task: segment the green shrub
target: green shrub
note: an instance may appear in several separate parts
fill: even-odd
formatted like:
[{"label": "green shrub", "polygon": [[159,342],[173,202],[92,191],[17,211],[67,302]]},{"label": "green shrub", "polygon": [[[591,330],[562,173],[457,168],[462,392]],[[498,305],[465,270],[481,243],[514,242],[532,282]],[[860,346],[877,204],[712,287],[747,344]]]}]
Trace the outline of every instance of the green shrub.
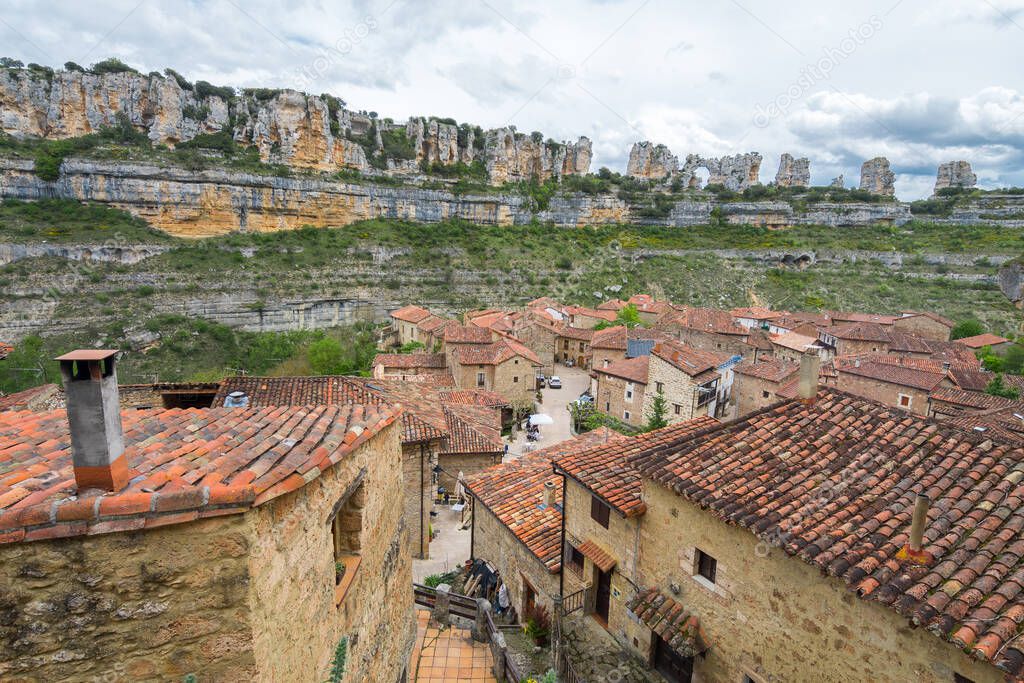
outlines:
[{"label": "green shrub", "polygon": [[193,90],[193,85],[183,76],[172,68],[165,68],[164,74],[174,79],[182,90]]},{"label": "green shrub", "polygon": [[211,96],[215,96],[224,100],[225,102],[229,102],[235,98],[236,92],[234,88],[229,86],[215,86],[206,81],[201,80],[196,82],[195,87],[195,94],[197,98],[204,99]]},{"label": "green shrub", "polygon": [[128,65],[114,56],[93,64],[90,68],[90,71],[95,74],[128,73],[140,74],[140,72],[134,68]]}]

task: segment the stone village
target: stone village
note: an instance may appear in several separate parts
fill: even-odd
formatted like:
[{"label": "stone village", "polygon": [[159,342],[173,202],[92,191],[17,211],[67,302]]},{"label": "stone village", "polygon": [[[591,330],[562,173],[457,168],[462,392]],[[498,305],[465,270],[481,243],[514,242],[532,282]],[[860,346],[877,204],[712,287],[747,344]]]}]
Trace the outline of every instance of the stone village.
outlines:
[{"label": "stone village", "polygon": [[366,681],[523,680],[550,675],[566,681],[1024,681],[1024,512],[1024,402],[985,393],[993,379],[974,352],[1010,343],[994,335],[949,341],[954,322],[926,311],[800,313],[752,307],[718,311],[637,295],[584,308],[541,297],[518,309],[469,311],[457,316],[411,304],[392,311],[371,376],[231,377],[216,383],[118,385],[116,351],[73,350],[59,358],[63,381],[0,398],[0,678],[7,680],[341,680]]}]

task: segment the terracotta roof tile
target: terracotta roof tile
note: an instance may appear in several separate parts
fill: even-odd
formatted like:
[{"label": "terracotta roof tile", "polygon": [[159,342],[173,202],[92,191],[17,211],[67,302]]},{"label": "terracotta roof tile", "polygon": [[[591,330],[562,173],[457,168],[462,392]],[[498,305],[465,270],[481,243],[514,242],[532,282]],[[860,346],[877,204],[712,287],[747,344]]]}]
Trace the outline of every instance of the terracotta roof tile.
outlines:
[{"label": "terracotta roof tile", "polygon": [[984,347],[1006,343],[1009,339],[990,333],[984,333],[984,334],[957,339],[955,343],[966,346],[973,349],[980,349]]},{"label": "terracotta roof tile", "polygon": [[417,323],[431,315],[428,310],[418,306],[412,305],[408,305],[391,312],[391,317],[403,321],[413,323]]},{"label": "terracotta roof tile", "polygon": [[669,326],[675,326],[698,331],[737,336],[747,336],[749,332],[745,327],[736,323],[728,312],[716,309],[698,308],[685,308],[681,310],[670,310],[659,318],[658,325],[662,327]]},{"label": "terracotta roof tile", "polygon": [[654,346],[651,353],[669,363],[692,377],[716,368],[731,359],[731,355],[696,348],[674,341],[663,341]]},{"label": "terracotta roof tile", "polygon": [[[778,547],[844,581],[860,598],[880,602],[968,652],[1020,677],[1024,652],[1015,639],[1024,601],[1019,574],[1024,563],[1024,450],[1020,446],[888,408],[877,403],[826,388],[812,404],[795,401],[774,405],[734,423],[629,457],[633,468],[726,522],[746,529],[770,546]],[[911,515],[918,493],[929,495],[931,503],[924,548],[935,559],[923,565],[911,564],[896,557],[908,539]],[[978,596],[1000,596],[1000,600],[978,600]]]},{"label": "terracotta roof tile", "polygon": [[754,377],[776,383],[781,382],[799,372],[799,363],[780,359],[773,359],[754,363],[744,361],[733,368],[735,373]]},{"label": "terracotta roof tile", "polygon": [[827,328],[824,332],[841,340],[860,341],[872,341],[885,342],[889,341],[891,332],[885,328],[880,324],[872,322],[850,322]]},{"label": "terracotta roof tile", "polygon": [[556,470],[565,474],[578,483],[600,497],[620,514],[627,517],[643,514],[646,508],[642,500],[642,485],[637,472],[626,462],[629,455],[660,444],[666,444],[699,431],[720,424],[715,419],[704,416],[691,420],[677,423],[658,431],[646,433],[630,438],[614,433],[610,433],[608,442],[561,457],[555,463]]},{"label": "terracotta roof tile", "polygon": [[44,408],[51,399],[62,391],[58,385],[50,383],[42,385],[4,396],[0,396],[0,411],[15,410],[35,410],[39,408]]},{"label": "terracotta roof tile", "polygon": [[594,368],[592,372],[608,375],[625,379],[631,382],[647,385],[648,380],[649,362],[650,356],[639,356],[639,357],[616,361],[611,363],[607,367],[599,368]]},{"label": "terracotta roof tile", "polygon": [[836,358],[833,364],[840,377],[844,374],[855,375],[901,386],[930,391],[937,389],[947,377],[947,373],[940,369],[927,369],[913,365],[906,365],[894,362],[884,362],[879,359],[869,357],[863,358]]},{"label": "terracotta roof tile", "polygon": [[459,325],[457,323],[446,326],[444,334],[444,342],[448,344],[489,344],[492,340],[492,334],[490,329],[483,327]]},{"label": "terracotta roof tile", "polygon": [[433,314],[432,314],[416,323],[417,328],[427,333],[431,333],[447,325],[450,321],[447,320]]},{"label": "terracotta roof tile", "polygon": [[793,332],[787,332],[782,334],[770,337],[771,343],[782,347],[802,353],[808,349],[816,346],[821,347],[817,338]]},{"label": "terracotta roof tile", "polygon": [[[608,439],[626,438],[602,428],[527,454],[516,460],[491,467],[466,479],[466,488],[512,532],[519,541],[553,573],[557,573],[561,567],[560,543],[562,516],[562,478],[552,471],[552,462],[557,458]],[[555,482],[555,506],[543,505],[546,482]]]},{"label": "terracotta roof tile", "polygon": [[603,572],[609,572],[616,564],[616,559],[592,540],[588,539],[581,544],[577,549],[588,558]]},{"label": "terracotta roof tile", "polygon": [[442,402],[450,405],[471,405],[491,407],[504,407],[509,405],[509,401],[499,394],[495,392],[481,389],[470,389],[466,390],[462,390],[440,391],[440,397]]},{"label": "terracotta roof tile", "polygon": [[501,439],[501,417],[499,411],[491,407],[462,405],[443,406],[448,435],[441,452],[446,453],[503,453],[504,445]]},{"label": "terracotta roof tile", "polygon": [[376,355],[372,363],[373,366],[381,365],[388,368],[399,368],[406,369],[419,368],[444,369],[446,362],[444,354],[422,353],[399,354],[395,353],[382,353]]},{"label": "terracotta roof tile", "polygon": [[466,365],[497,365],[505,362],[517,356],[524,358],[534,365],[541,365],[539,358],[534,352],[520,342],[504,337],[493,342],[476,346],[468,345],[456,349],[454,354],[459,363]]},{"label": "terracotta roof tile", "polygon": [[914,317],[926,317],[947,327],[951,328],[955,327],[956,323],[950,319],[929,311],[902,311],[900,317],[901,318]]},{"label": "terracotta roof tile", "polygon": [[734,318],[740,318],[765,321],[778,319],[789,315],[788,311],[774,311],[764,307],[755,306],[751,307],[746,307],[734,308],[728,312]]},{"label": "terracotta roof tile", "polygon": [[698,618],[687,610],[678,602],[653,588],[638,591],[626,606],[638,619],[655,633],[677,653],[684,657],[693,657],[705,651],[707,647],[701,635]]},{"label": "terracotta roof tile", "polygon": [[385,405],[147,410],[122,411],[125,445],[131,479],[126,489],[113,494],[97,490],[75,491],[68,421],[64,409],[40,413],[19,411],[0,413],[0,458],[0,542],[95,534],[194,519],[201,514],[234,514],[301,487],[350,453],[397,418],[399,412]]},{"label": "terracotta roof tile", "polygon": [[627,327],[620,325],[595,331],[592,338],[591,344],[591,348],[596,349],[608,349],[625,351],[627,348]]}]

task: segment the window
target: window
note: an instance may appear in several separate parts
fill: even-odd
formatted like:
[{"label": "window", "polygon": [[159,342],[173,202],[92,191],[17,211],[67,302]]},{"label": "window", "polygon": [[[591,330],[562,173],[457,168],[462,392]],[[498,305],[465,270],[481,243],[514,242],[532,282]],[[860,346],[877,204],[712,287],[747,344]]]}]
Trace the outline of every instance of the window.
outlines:
[{"label": "window", "polygon": [[717,568],[717,560],[700,549],[696,549],[696,556],[695,561],[696,575],[701,577],[714,584],[716,580]]},{"label": "window", "polygon": [[603,367],[608,367],[610,363],[610,360],[608,359],[603,359]]},{"label": "window", "polygon": [[571,545],[568,545],[568,563],[570,570],[578,576],[582,576],[584,565],[584,556],[578,549]]},{"label": "window", "polygon": [[681,415],[682,410],[682,406],[678,404],[673,404],[674,412],[675,415]]},{"label": "window", "polygon": [[700,386],[697,389],[697,407],[701,407],[710,403],[716,397],[717,379]]},{"label": "window", "polygon": [[902,394],[898,394],[898,406],[902,408],[910,408],[912,401],[912,397],[908,395]]},{"label": "window", "polygon": [[630,413],[627,409],[625,412],[624,410],[624,419],[628,421],[630,418]]},{"label": "window", "polygon": [[763,390],[762,393],[762,398],[766,398],[765,399],[769,398],[770,394],[770,392],[766,390]]},{"label": "window", "polygon": [[591,518],[605,528],[609,528],[610,511],[610,507],[596,496],[592,496],[591,511]]},{"label": "window", "polygon": [[973,683],[975,682],[971,679],[958,673],[954,673],[953,679],[954,683]]},{"label": "window", "polygon": [[361,560],[359,553],[361,548],[360,538],[362,526],[362,515],[365,504],[365,491],[361,482],[357,489],[346,499],[338,502],[330,522],[330,529],[332,537],[335,585],[335,604],[340,606],[352,582]]},{"label": "window", "polygon": [[627,383],[625,391],[625,400],[632,401],[634,393],[634,383]]},{"label": "window", "polygon": [[486,380],[485,373],[481,372],[477,372],[477,387],[484,387]]},{"label": "window", "polygon": [[518,376],[514,376],[513,378],[513,382],[516,383],[520,382],[519,381],[519,377]]},{"label": "window", "polygon": [[656,392],[659,393],[663,393],[664,391],[664,386],[663,382],[656,382]]},{"label": "window", "polygon": [[514,359],[514,364],[518,364],[518,359]]},{"label": "window", "polygon": [[606,401],[605,406],[605,412],[609,412],[610,414],[610,402]]}]

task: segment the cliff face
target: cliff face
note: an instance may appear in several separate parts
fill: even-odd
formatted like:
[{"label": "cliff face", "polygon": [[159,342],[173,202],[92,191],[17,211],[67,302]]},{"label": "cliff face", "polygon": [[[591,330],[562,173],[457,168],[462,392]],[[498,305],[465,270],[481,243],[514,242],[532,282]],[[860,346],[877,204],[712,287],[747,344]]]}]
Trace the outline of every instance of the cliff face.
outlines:
[{"label": "cliff face", "polygon": [[[290,90],[260,90],[198,95],[195,86],[182,87],[175,77],[130,72],[101,74],[62,70],[50,76],[24,69],[0,69],[0,129],[11,135],[63,138],[85,135],[114,124],[123,116],[156,144],[175,145],[205,133],[229,130],[237,143],[258,148],[262,161],[329,172],[348,167],[369,174],[407,175],[420,173],[420,163],[448,165],[471,162],[482,155],[495,183],[588,173],[591,159],[590,141],[582,137],[577,143],[538,142],[509,128],[484,132],[475,127],[413,117],[404,125],[348,111],[335,97],[308,95]],[[412,152],[391,159],[381,133],[400,137]],[[373,155],[384,157],[374,164],[368,158]],[[480,138],[486,137],[488,144],[482,146]]]}]

